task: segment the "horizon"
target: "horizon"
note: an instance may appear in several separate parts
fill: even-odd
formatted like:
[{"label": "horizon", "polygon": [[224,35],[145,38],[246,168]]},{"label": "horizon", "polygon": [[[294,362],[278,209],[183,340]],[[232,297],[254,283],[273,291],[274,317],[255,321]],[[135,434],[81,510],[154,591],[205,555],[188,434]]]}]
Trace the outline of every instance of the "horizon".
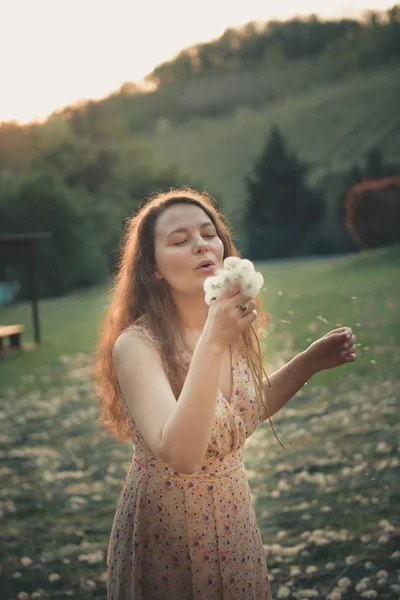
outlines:
[{"label": "horizon", "polygon": [[[45,121],[52,113],[83,102],[100,100],[119,90],[124,83],[140,83],[160,64],[173,60],[183,49],[219,38],[228,27],[239,28],[250,22],[266,23],[271,20],[287,21],[295,17],[307,17],[315,13],[321,20],[348,18],[361,19],[367,11],[382,12],[393,6],[393,1],[362,2],[358,0],[344,6],[337,2],[319,11],[319,0],[284,0],[275,10],[268,9],[262,0],[248,0],[245,6],[228,6],[228,0],[220,0],[219,11],[215,11],[215,1],[205,0],[201,6],[188,7],[184,0],[171,0],[168,6],[160,5],[157,0],[151,0],[138,12],[129,0],[113,0],[100,5],[94,0],[88,0],[83,4],[75,0],[63,4],[65,11],[61,14],[62,4],[55,6],[53,0],[39,0],[33,5],[27,0],[15,0],[6,8],[0,8],[0,19],[9,25],[2,34],[0,41],[0,56],[3,56],[2,73],[3,90],[0,100],[0,123],[14,121],[21,125]],[[79,20],[73,7],[79,8]],[[22,36],[24,42],[17,46]]]}]

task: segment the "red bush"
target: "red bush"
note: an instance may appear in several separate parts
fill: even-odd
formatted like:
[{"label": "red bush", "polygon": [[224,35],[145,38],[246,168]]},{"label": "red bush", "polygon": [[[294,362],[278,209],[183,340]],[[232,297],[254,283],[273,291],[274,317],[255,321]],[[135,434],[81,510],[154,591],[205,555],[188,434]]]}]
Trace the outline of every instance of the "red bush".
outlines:
[{"label": "red bush", "polygon": [[345,225],[356,243],[362,248],[375,248],[400,242],[400,175],[365,181],[351,187],[347,192],[345,203]]}]

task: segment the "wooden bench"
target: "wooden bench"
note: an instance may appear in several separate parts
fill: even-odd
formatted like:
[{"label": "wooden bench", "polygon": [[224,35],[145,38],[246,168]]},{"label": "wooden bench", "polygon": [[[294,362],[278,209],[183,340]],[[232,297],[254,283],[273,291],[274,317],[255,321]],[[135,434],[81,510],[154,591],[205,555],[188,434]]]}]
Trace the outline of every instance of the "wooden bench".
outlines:
[{"label": "wooden bench", "polygon": [[24,326],[19,324],[19,325],[0,326],[0,351],[4,349],[3,342],[4,339],[7,338],[9,339],[9,348],[21,349],[21,335],[24,330]]}]

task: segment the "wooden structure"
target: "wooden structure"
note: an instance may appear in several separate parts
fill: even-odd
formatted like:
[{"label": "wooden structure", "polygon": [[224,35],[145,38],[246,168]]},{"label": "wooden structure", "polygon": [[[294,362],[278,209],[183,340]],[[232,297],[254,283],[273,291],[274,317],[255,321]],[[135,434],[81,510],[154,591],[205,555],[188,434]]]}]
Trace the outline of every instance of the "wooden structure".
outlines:
[{"label": "wooden structure", "polygon": [[[35,276],[35,257],[36,243],[50,238],[51,234],[47,232],[36,232],[34,233],[26,233],[0,234],[0,252],[6,245],[16,249],[17,247],[23,251],[23,259],[26,272],[32,309],[34,335],[35,343],[39,344],[41,339],[38,306],[38,297]],[[21,343],[20,338],[24,329],[23,325],[13,325],[9,326],[0,326],[0,349],[2,339],[8,337],[10,341],[10,347],[21,348]]]},{"label": "wooden structure", "polygon": [[0,326],[0,352],[3,350],[4,346],[3,340],[7,338],[9,339],[9,347],[12,348],[21,349],[21,335],[24,330],[24,325],[12,325],[10,326]]}]

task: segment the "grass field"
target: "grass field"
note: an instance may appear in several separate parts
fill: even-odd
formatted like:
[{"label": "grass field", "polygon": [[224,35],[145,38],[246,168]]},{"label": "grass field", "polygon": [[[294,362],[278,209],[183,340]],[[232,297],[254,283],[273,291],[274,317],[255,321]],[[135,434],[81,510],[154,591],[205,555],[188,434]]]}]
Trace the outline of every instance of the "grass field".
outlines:
[{"label": "grass field", "polygon": [[327,175],[347,169],[376,143],[380,147],[386,160],[400,163],[400,65],[386,68],[356,73],[337,82],[317,83],[304,90],[291,93],[268,102],[261,109],[239,108],[234,114],[210,119],[197,118],[183,125],[160,130],[153,136],[151,146],[155,162],[159,167],[177,165],[204,183],[205,188],[215,195],[220,196],[235,228],[240,235],[242,210],[245,198],[245,186],[244,177],[249,174],[263,147],[268,130],[274,124],[279,125],[292,148],[297,151],[301,159],[309,161],[312,166],[311,181],[317,182]]},{"label": "grass field", "polygon": [[[400,593],[400,531],[398,515],[400,496],[396,479],[399,472],[398,439],[400,375],[400,319],[398,311],[400,246],[343,257],[260,263],[265,280],[264,305],[271,317],[265,344],[268,373],[273,371],[319,336],[340,325],[350,325],[358,337],[358,361],[315,376],[275,418],[286,451],[278,445],[266,421],[246,442],[246,468],[267,557],[274,598],[345,600],[364,598],[398,600]],[[40,348],[6,360],[0,363],[2,432],[0,442],[2,484],[0,502],[3,535],[0,586],[4,600],[32,598],[105,598],[105,553],[118,495],[132,454],[131,444],[117,444],[95,423],[99,412],[90,381],[90,361],[107,296],[102,289],[97,289],[42,303],[43,344]],[[2,311],[2,322],[16,322],[29,316],[28,307],[21,306]]]}]

